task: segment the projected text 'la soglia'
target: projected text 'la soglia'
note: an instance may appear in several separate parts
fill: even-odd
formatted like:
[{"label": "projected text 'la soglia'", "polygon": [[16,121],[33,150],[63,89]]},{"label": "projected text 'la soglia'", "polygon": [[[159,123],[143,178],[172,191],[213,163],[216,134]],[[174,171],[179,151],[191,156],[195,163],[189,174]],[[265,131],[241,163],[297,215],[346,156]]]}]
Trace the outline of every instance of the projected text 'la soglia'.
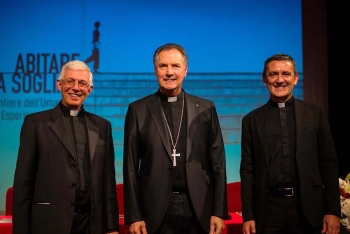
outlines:
[{"label": "projected text 'la soglia'", "polygon": [[56,82],[61,68],[66,62],[77,59],[79,57],[79,53],[67,54],[69,53],[63,53],[58,55],[54,54],[47,53],[35,54],[30,53],[23,56],[20,53],[18,56],[15,70],[10,81],[7,81],[2,73],[0,73],[0,93],[7,93],[9,90],[13,93],[57,93],[58,91],[56,86]]},{"label": "projected text 'la soglia'", "polygon": [[[67,53],[57,54],[44,53],[36,54],[30,53],[25,55],[19,54],[17,58],[16,67],[14,72],[10,76],[6,73],[0,72],[0,120],[7,121],[22,120],[27,115],[33,112],[43,109],[52,108],[58,103],[60,96],[55,95],[59,92],[56,86],[56,82],[59,76],[60,69],[66,62],[78,59],[79,55],[78,53],[69,54]],[[49,94],[55,94],[52,96]]]}]

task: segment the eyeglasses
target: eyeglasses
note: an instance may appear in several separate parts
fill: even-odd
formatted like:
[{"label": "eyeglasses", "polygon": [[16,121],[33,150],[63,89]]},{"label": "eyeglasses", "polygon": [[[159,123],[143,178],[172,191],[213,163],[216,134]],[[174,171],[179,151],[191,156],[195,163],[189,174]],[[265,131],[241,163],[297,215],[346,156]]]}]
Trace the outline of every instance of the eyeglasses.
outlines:
[{"label": "eyeglasses", "polygon": [[[64,82],[66,86],[70,88],[75,86],[76,80],[69,78],[71,79],[63,80],[65,79],[60,79],[60,81]],[[78,81],[78,87],[82,90],[86,90],[91,86],[85,81],[80,81],[82,80]]]}]

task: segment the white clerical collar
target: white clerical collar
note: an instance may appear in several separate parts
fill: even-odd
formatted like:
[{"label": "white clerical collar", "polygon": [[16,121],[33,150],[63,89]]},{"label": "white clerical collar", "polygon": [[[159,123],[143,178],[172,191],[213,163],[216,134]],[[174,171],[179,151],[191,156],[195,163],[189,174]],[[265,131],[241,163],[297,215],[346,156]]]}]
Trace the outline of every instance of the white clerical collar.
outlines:
[{"label": "white clerical collar", "polygon": [[79,110],[75,111],[77,110],[70,110],[70,116],[78,116],[79,112],[80,114],[81,109]]},{"label": "white clerical collar", "polygon": [[277,103],[279,108],[284,108],[285,106],[285,102],[281,103]]},{"label": "white clerical collar", "polygon": [[170,102],[176,102],[177,100],[177,96],[173,96],[175,97],[167,97],[167,101]]}]

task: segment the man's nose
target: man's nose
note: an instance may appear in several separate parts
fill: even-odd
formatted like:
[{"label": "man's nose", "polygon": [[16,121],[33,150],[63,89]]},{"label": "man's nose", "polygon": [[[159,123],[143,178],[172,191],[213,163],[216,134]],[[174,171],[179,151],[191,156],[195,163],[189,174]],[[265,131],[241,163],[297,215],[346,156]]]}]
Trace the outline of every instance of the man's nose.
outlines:
[{"label": "man's nose", "polygon": [[278,74],[277,77],[277,81],[280,82],[284,82],[283,74]]},{"label": "man's nose", "polygon": [[75,81],[73,85],[74,90],[75,89],[79,89],[79,82],[77,81]]},{"label": "man's nose", "polygon": [[166,73],[171,75],[174,74],[173,70],[171,66],[170,66],[168,67],[167,68]]}]

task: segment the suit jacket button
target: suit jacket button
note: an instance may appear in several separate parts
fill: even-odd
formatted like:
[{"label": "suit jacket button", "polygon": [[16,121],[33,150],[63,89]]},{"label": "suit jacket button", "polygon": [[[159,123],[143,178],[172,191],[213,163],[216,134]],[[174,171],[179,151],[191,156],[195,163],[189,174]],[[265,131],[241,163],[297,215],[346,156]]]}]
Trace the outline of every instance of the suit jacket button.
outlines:
[{"label": "suit jacket button", "polygon": [[72,187],[76,187],[78,185],[76,183],[72,183]]},{"label": "suit jacket button", "polygon": [[76,163],[71,163],[72,168],[73,167],[76,167]]}]

